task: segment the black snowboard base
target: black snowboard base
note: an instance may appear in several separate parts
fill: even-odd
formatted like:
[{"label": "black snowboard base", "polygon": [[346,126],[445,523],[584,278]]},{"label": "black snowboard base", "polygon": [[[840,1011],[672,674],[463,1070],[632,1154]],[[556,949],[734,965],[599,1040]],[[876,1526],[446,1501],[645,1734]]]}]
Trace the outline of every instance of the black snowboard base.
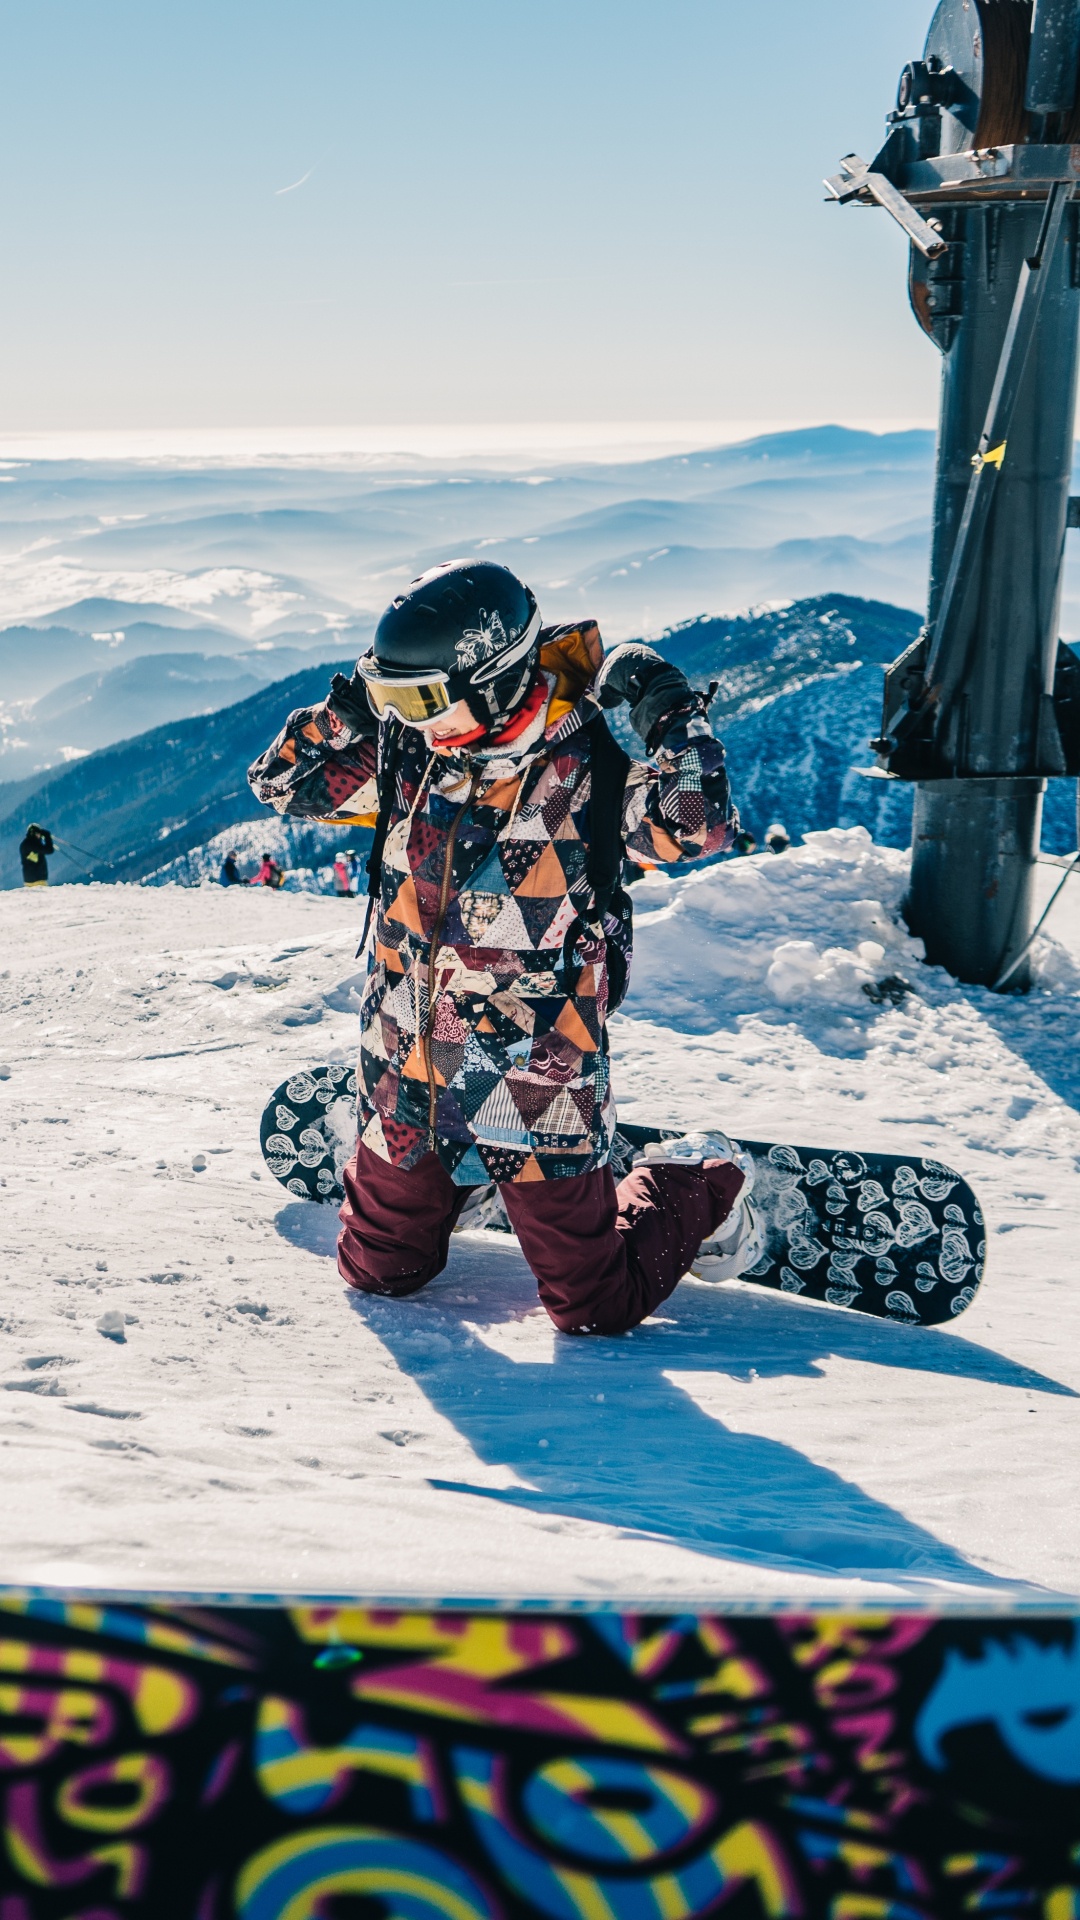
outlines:
[{"label": "black snowboard base", "polygon": [[[985,1258],[985,1222],[975,1194],[959,1173],[929,1158],[743,1140],[739,1143],[754,1161],[753,1203],[766,1225],[766,1251],[739,1281],[910,1325],[947,1324],[970,1305],[982,1277]],[[261,1146],[269,1171],[294,1196],[341,1204],[341,1171],[355,1144],[356,1076],[352,1067],[333,1064],[295,1073],[274,1091],[261,1119]],[[647,1144],[679,1137],[676,1130],[642,1127],[623,1122],[616,1133],[612,1165],[620,1178]],[[459,1224],[509,1228],[495,1188],[479,1190]]]}]

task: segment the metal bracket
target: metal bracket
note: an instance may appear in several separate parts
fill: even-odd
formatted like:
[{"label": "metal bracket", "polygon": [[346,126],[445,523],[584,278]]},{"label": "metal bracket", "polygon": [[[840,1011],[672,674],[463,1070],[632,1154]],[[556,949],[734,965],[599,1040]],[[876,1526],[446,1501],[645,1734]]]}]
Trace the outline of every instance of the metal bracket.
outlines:
[{"label": "metal bracket", "polygon": [[831,197],[841,205],[856,199],[870,199],[885,209],[899,224],[915,247],[929,259],[935,259],[947,252],[947,245],[941,238],[940,231],[915,210],[896,186],[882,173],[854,153],[841,158],[841,173],[825,179],[824,184]]}]

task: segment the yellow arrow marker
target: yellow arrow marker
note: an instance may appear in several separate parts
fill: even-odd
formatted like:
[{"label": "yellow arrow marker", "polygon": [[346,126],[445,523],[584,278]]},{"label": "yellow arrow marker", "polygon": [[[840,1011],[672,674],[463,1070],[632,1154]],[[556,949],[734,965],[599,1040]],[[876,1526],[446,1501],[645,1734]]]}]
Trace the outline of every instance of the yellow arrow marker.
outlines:
[{"label": "yellow arrow marker", "polygon": [[972,459],[972,464],[978,471],[987,465],[991,465],[1000,470],[1003,464],[1007,445],[1007,441],[1003,441],[996,447],[989,450],[984,454],[977,452]]}]

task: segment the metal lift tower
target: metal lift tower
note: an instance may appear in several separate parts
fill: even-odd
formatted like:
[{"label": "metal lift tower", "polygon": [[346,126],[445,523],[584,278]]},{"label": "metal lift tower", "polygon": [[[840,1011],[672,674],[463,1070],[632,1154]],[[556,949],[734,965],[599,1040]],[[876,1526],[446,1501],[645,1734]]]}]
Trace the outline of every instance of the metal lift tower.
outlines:
[{"label": "metal lift tower", "polygon": [[1026,985],[1034,874],[1046,780],[1080,771],[1080,659],[1057,640],[1061,573],[1066,525],[1080,526],[1080,499],[1070,500],[1080,301],[1080,0],[940,0],[922,58],[904,67],[885,145],[869,164],[850,154],[827,186],[835,199],[885,207],[911,239],[910,298],[916,318],[944,356],[928,613],[920,638],[888,669],[878,759],[881,772],[916,783],[908,922],[925,942],[928,957],[965,981],[1016,988]]}]

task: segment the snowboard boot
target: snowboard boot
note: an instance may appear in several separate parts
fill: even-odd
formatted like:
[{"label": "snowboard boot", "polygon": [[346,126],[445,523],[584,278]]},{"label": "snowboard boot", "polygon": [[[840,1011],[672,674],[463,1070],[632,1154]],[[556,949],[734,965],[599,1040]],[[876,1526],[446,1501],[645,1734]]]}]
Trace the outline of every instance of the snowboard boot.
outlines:
[{"label": "snowboard boot", "polygon": [[741,1198],[745,1198],[752,1189],[754,1176],[753,1159],[736,1142],[718,1131],[689,1133],[649,1143],[634,1158],[634,1165],[647,1164],[651,1161],[664,1160],[687,1166],[699,1166],[713,1160],[733,1163],[743,1172],[745,1183]]},{"label": "snowboard boot", "polygon": [[736,1278],[757,1264],[765,1249],[766,1234],[764,1220],[752,1203],[748,1191],[744,1188],[730,1216],[712,1236],[702,1244],[692,1264],[691,1270],[699,1278],[713,1282]]},{"label": "snowboard boot", "polygon": [[754,1178],[753,1158],[725,1134],[715,1131],[693,1133],[650,1143],[634,1158],[637,1165],[666,1161],[685,1166],[699,1166],[709,1161],[724,1161],[737,1165],[744,1175],[744,1184],[731,1214],[700,1248],[690,1269],[699,1277],[715,1282],[737,1277],[758,1262],[765,1248],[765,1228],[763,1218],[753,1207],[750,1199]]}]

